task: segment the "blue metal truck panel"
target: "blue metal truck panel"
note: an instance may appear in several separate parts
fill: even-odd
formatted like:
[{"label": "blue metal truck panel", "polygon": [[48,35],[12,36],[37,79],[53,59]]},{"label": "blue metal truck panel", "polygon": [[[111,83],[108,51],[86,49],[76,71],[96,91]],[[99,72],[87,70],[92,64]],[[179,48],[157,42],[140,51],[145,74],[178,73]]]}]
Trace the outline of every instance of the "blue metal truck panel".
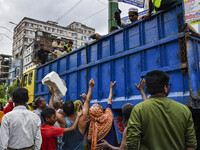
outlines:
[{"label": "blue metal truck panel", "polygon": [[[140,78],[145,76],[147,72],[157,69],[165,71],[170,75],[171,79],[172,87],[170,91],[169,97],[174,99],[186,105],[184,99],[189,100],[189,96],[188,75],[181,72],[180,39],[184,37],[184,33],[179,31],[183,28],[184,19],[183,8],[181,3],[175,6],[168,10],[156,14],[152,16],[151,20],[147,21],[140,20],[134,23],[107,35],[98,40],[65,55],[42,66],[37,68],[36,87],[35,96],[46,96],[49,100],[48,87],[41,84],[41,79],[47,74],[52,71],[57,72],[66,83],[68,90],[64,98],[64,102],[68,99],[74,100],[79,99],[82,93],[87,93],[89,79],[92,78],[95,80],[95,85],[92,98],[91,103],[99,103],[105,107],[109,93],[109,87],[110,81],[118,81],[113,91],[113,109],[120,109],[124,103],[129,102],[136,104],[141,101],[140,93],[134,86],[134,84],[139,82]],[[199,88],[191,83],[189,84],[193,85],[191,90]]]},{"label": "blue metal truck panel", "polygon": [[190,36],[186,38],[190,39],[187,42],[187,51],[188,67],[189,85],[191,99],[198,100],[200,100],[200,91],[199,87],[200,83],[200,72],[199,68],[200,60],[200,39],[194,36]]},{"label": "blue metal truck panel", "polygon": [[69,99],[74,100],[80,99],[80,95],[87,92],[89,79],[93,78],[95,82],[92,95],[91,104],[95,103],[99,103],[105,108],[107,104],[107,101],[109,94],[110,81],[117,81],[117,82],[113,90],[113,103],[114,121],[117,134],[118,142],[120,142],[124,125],[120,112],[122,107],[125,103],[129,102],[135,105],[142,101],[140,93],[135,87],[134,84],[139,82],[141,78],[145,77],[146,73],[153,70],[161,70],[167,72],[170,77],[170,82],[172,85],[168,97],[188,106],[199,107],[200,69],[199,67],[200,63],[200,38],[198,37],[192,36],[183,30],[184,22],[183,4],[181,3],[165,11],[159,12],[152,16],[149,21],[139,20],[134,23],[127,26],[102,37],[100,40],[92,42],[85,46],[77,49],[40,67],[37,67],[36,86],[35,97],[43,96],[48,103],[50,97],[47,86],[42,85],[41,81],[44,76],[52,71],[56,71],[65,82],[68,89],[66,97],[62,98],[65,101]]}]

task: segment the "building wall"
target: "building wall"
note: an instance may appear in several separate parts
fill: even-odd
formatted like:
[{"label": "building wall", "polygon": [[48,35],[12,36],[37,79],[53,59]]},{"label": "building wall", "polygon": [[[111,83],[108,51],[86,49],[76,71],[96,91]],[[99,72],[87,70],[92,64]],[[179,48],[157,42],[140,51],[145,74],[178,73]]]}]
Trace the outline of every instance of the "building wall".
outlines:
[{"label": "building wall", "polygon": [[[64,39],[72,40],[74,44],[73,45],[73,49],[75,49],[79,47],[84,45],[85,42],[89,42],[92,41],[89,37],[89,35],[95,32],[94,28],[87,27],[87,26],[80,23],[76,22],[71,23],[70,25],[66,27],[60,26],[55,22],[50,22],[52,21],[45,22],[25,17],[25,18],[21,20],[19,24],[15,27],[14,31],[13,40],[13,63],[17,63],[19,59],[21,61],[20,66],[21,64],[20,75],[28,68],[34,64],[33,61],[30,61],[31,57],[31,53],[28,47],[35,40],[35,32],[39,30],[47,33],[51,34],[52,37],[56,37],[60,36]],[[47,49],[51,49],[50,47]]]},{"label": "building wall", "polygon": [[5,55],[1,54],[0,57],[0,85],[6,84],[7,79],[8,81],[9,72],[10,58],[13,56],[9,55]]}]

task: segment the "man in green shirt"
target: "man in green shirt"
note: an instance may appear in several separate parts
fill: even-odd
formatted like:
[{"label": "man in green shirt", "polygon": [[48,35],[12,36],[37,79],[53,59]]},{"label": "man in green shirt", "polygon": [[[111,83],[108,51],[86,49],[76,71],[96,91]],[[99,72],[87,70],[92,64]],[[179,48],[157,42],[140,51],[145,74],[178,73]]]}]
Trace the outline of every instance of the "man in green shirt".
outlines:
[{"label": "man in green shirt", "polygon": [[197,146],[193,120],[192,115],[188,107],[184,105],[172,100],[167,97],[169,90],[169,76],[165,72],[159,71],[153,71],[146,74],[146,84],[147,90],[151,96],[149,99],[138,104],[132,109],[131,115],[128,122],[127,131],[128,135],[127,136],[127,142],[126,142],[128,150],[195,150],[196,146]]}]

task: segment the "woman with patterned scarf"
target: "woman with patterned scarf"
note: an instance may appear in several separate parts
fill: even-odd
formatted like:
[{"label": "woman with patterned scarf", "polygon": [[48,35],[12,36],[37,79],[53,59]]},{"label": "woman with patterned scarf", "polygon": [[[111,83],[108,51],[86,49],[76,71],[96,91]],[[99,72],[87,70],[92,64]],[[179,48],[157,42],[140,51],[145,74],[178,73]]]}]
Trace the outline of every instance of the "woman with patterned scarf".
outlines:
[{"label": "woman with patterned scarf", "polygon": [[115,86],[116,80],[113,84],[111,81],[110,88],[110,92],[108,100],[108,105],[105,111],[105,113],[103,109],[99,104],[93,104],[90,109],[89,112],[89,116],[91,121],[90,123],[88,136],[88,140],[91,141],[91,150],[95,150],[96,148],[97,143],[99,144],[103,138],[105,140],[110,144],[113,145],[115,145],[114,136],[114,131],[112,125],[113,121],[112,104],[112,94],[114,84]]}]

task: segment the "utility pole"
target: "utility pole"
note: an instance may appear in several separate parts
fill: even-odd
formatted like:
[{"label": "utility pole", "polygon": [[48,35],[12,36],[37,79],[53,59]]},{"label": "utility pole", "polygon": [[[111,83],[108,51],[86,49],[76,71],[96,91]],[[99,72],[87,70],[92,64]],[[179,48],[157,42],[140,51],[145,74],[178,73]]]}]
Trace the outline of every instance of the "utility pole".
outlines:
[{"label": "utility pole", "polygon": [[108,32],[110,32],[111,25],[112,26],[116,26],[117,28],[117,25],[113,18],[114,17],[114,13],[115,11],[118,7],[118,0],[108,0],[109,6],[108,22]]}]

